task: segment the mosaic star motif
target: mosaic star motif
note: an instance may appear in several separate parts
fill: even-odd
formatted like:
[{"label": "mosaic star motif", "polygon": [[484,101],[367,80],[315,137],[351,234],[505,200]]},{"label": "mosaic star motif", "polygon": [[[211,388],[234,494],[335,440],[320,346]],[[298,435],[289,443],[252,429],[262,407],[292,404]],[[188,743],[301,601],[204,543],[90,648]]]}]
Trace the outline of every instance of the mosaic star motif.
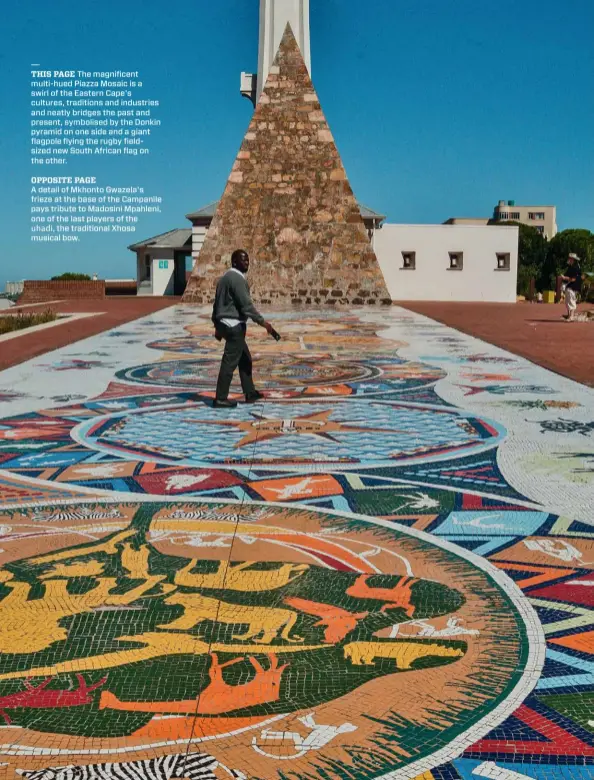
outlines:
[{"label": "mosaic star motif", "polygon": [[[406,432],[387,428],[359,427],[330,420],[333,410],[329,410],[293,418],[289,417],[279,418],[268,415],[250,413],[255,422],[243,421],[229,421],[221,420],[216,424],[235,428],[247,434],[233,446],[237,449],[259,441],[261,442],[285,436],[307,436],[330,441],[339,441],[331,434],[344,431],[351,432],[402,434]],[[213,421],[199,420],[186,420],[191,424],[203,424]]]}]

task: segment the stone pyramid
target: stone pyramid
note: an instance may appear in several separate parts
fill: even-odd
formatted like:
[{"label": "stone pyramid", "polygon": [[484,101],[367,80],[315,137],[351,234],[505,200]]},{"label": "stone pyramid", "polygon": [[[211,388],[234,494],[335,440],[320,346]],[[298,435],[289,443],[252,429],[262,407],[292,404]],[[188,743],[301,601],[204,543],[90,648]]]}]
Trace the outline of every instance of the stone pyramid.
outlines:
[{"label": "stone pyramid", "polygon": [[184,294],[184,301],[207,304],[212,301],[217,280],[230,266],[230,255],[237,248],[246,249],[251,259],[249,278],[253,301],[264,304],[356,305],[365,304],[391,304],[391,299],[333,138],[291,27],[287,25],[280,47]]}]

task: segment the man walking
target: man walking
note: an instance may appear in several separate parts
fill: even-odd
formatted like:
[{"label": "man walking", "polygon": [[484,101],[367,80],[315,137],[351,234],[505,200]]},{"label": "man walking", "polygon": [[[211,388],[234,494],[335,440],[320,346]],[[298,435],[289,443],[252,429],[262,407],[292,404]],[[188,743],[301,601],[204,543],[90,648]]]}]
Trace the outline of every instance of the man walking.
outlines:
[{"label": "man walking", "polygon": [[238,367],[242,389],[247,403],[252,403],[263,398],[263,394],[256,390],[252,377],[252,358],[246,342],[247,319],[249,318],[266,329],[270,335],[273,331],[272,325],[263,318],[252,302],[246,277],[249,267],[249,255],[243,250],[235,250],[232,255],[231,261],[232,267],[222,276],[217,285],[213,309],[212,320],[215,326],[215,334],[218,340],[225,339],[225,347],[217,383],[215,400],[213,406],[217,408],[233,408],[237,406],[237,401],[229,400],[228,395],[234,371]]},{"label": "man walking", "polygon": [[568,266],[565,273],[561,278],[565,283],[565,301],[567,309],[567,315],[563,316],[569,321],[574,321],[577,304],[576,295],[581,291],[582,277],[581,268],[579,264],[580,257],[574,253],[568,254]]}]

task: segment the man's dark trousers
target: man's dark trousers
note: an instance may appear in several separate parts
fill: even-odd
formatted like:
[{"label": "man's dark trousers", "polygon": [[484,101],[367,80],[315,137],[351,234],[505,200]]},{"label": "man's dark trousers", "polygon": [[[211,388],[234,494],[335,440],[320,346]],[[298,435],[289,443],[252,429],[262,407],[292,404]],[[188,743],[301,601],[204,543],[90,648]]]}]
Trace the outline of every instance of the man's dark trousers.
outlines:
[{"label": "man's dark trousers", "polygon": [[239,374],[243,392],[246,397],[253,396],[256,392],[252,377],[252,358],[246,342],[246,324],[241,324],[231,328],[219,320],[216,324],[217,331],[225,340],[225,348],[221,363],[216,390],[216,399],[221,400],[227,399],[232,379],[235,369],[239,367]]}]

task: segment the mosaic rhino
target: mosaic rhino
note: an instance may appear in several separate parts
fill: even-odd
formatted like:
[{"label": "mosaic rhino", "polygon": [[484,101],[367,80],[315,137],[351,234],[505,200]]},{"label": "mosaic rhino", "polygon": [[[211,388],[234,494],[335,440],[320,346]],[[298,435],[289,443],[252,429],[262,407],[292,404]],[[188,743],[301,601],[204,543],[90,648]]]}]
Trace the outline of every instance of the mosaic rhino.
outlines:
[{"label": "mosaic rhino", "polygon": [[433,643],[429,644],[410,642],[375,642],[355,641],[344,646],[344,657],[355,665],[374,665],[374,658],[393,659],[399,669],[409,670],[413,662],[420,658],[431,656],[446,658],[462,657],[464,653],[461,649],[447,647]]}]

